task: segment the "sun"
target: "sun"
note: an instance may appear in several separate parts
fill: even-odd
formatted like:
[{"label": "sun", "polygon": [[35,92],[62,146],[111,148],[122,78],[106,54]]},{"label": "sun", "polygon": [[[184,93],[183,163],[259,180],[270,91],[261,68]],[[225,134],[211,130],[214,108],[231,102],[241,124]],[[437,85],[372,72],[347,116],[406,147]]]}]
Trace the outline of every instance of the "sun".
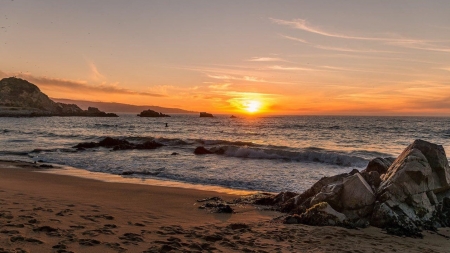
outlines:
[{"label": "sun", "polygon": [[244,102],[244,110],[250,113],[254,113],[259,111],[261,107],[261,102],[255,100],[252,100]]}]

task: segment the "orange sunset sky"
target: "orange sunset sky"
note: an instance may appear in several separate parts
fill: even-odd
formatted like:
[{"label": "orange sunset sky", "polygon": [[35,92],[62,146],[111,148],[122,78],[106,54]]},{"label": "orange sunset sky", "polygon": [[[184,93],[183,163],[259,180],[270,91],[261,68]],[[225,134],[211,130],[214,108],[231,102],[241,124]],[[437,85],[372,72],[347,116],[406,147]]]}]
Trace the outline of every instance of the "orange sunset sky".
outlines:
[{"label": "orange sunset sky", "polygon": [[41,90],[53,98],[60,98],[182,108],[188,110],[227,113],[361,115],[450,115],[450,0],[430,0],[367,1],[363,0],[293,1],[236,0],[232,1],[123,1],[109,0],[93,1],[83,0],[71,1],[49,0],[44,1],[0,0],[0,78],[11,76],[21,77],[39,86]]}]

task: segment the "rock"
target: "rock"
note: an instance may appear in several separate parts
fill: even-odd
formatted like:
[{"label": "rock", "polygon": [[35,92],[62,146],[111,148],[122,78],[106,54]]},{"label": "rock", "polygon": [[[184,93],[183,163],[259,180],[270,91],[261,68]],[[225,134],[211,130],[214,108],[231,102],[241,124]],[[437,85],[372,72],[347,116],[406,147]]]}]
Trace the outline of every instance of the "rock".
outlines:
[{"label": "rock", "polygon": [[97,143],[93,142],[80,143],[72,147],[77,149],[78,150],[83,150],[91,148],[102,147],[111,148],[115,151],[124,150],[137,149],[141,150],[148,149],[155,149],[164,146],[163,144],[153,141],[147,141],[143,143],[139,144],[137,144],[131,143],[126,140],[111,138],[112,137],[107,137]]},{"label": "rock", "polygon": [[325,202],[321,202],[313,206],[305,212],[299,216],[299,223],[310,225],[322,226],[343,224],[346,219],[345,215],[334,210],[329,204]]},{"label": "rock", "polygon": [[212,114],[204,112],[200,112],[200,117],[214,117]]},{"label": "rock", "polygon": [[321,191],[323,187],[331,184],[335,184],[342,183],[344,178],[345,178],[351,175],[347,173],[341,174],[329,177],[323,177],[310,188],[301,194],[297,194],[291,198],[286,200],[284,203],[278,204],[280,211],[284,212],[293,213],[298,213],[302,212],[311,207],[310,200]]},{"label": "rock", "polygon": [[106,137],[98,143],[99,146],[104,147],[112,147],[120,145],[127,145],[131,144],[129,142],[125,140],[117,139],[109,137]]},{"label": "rock", "polygon": [[381,180],[380,173],[379,175],[378,171],[374,171],[366,172],[368,171],[365,171],[361,172],[361,175],[372,188],[374,191],[378,188],[382,181]]},{"label": "rock", "polygon": [[365,170],[362,171],[365,172],[370,172],[375,171],[379,173],[380,175],[386,173],[388,169],[394,161],[396,159],[392,158],[383,158],[377,157],[369,162]]},{"label": "rock", "polygon": [[312,206],[322,202],[326,202],[331,205],[334,209],[338,210],[342,210],[342,205],[341,196],[344,186],[341,182],[336,184],[331,184],[323,187],[321,191],[311,199],[310,205]]},{"label": "rock", "polygon": [[375,196],[370,186],[359,173],[355,174],[355,175],[345,178],[343,182],[343,187],[341,199],[342,203],[343,209],[347,209],[352,210],[359,209],[368,206],[372,205],[375,201]]},{"label": "rock", "polygon": [[159,113],[155,111],[148,109],[143,111],[139,114],[136,116],[143,117],[172,117],[169,115],[167,115],[160,112]]},{"label": "rock", "polygon": [[57,103],[50,99],[46,94],[42,93],[37,86],[25,80],[19,78],[11,77],[0,80],[0,116],[11,117],[26,117],[49,116],[73,116],[96,117],[119,117],[115,114],[102,112],[96,108],[91,107],[86,111],[74,104]]},{"label": "rock", "polygon": [[135,145],[134,149],[155,149],[163,146],[163,144],[153,141],[148,141],[144,142],[145,143]]},{"label": "rock", "polygon": [[202,146],[200,146],[198,147],[194,150],[194,154],[199,155],[209,154],[213,154],[214,153],[208,150]]},{"label": "rock", "polygon": [[386,173],[381,178],[383,181],[378,189],[377,198],[380,203],[376,205],[372,215],[371,223],[387,229],[394,227],[396,233],[403,233],[407,235],[419,234],[421,228],[433,226],[433,215],[439,212],[438,207],[439,198],[435,195],[443,194],[444,196],[449,191],[450,185],[450,178],[448,161],[444,150],[442,146],[434,144],[421,140],[416,140],[406,148],[390,167]]},{"label": "rock", "polygon": [[229,118],[233,118],[231,119],[235,118],[239,118],[233,115]]}]

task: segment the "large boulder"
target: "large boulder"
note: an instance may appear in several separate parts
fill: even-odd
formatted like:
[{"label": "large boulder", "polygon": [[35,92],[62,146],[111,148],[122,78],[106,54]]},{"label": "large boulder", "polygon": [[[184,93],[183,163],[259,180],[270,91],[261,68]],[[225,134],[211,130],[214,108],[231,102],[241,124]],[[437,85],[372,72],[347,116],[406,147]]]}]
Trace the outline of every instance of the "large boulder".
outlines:
[{"label": "large boulder", "polygon": [[281,193],[272,197],[265,196],[260,202],[265,204],[274,205],[278,210],[292,214],[286,218],[285,223],[302,223],[312,225],[338,225],[354,227],[364,227],[370,224],[383,228],[389,233],[402,236],[420,236],[423,229],[434,230],[441,226],[450,226],[450,170],[444,147],[421,140],[416,140],[403,151],[391,164],[392,158],[379,158],[372,160],[365,170],[360,173],[355,171],[321,179],[310,188],[301,194],[290,193]]},{"label": "large boulder", "polygon": [[307,211],[298,216],[298,222],[303,224],[320,226],[335,225],[342,225],[346,219],[345,215],[333,209],[327,202],[322,202],[317,204],[306,210]]},{"label": "large boulder", "polygon": [[395,159],[390,157],[384,158],[378,157],[376,158],[375,158],[370,161],[369,162],[365,170],[362,171],[365,172],[370,172],[375,171],[379,173],[380,175],[386,173],[388,169],[395,160]]},{"label": "large boulder", "polygon": [[[444,150],[442,146],[434,144],[421,140],[416,140],[405,149],[389,168],[385,175],[381,177],[383,181],[380,186],[377,193],[377,203],[372,215],[371,223],[381,227],[393,227],[397,226],[405,228],[412,228],[406,230],[405,234],[415,233],[422,228],[429,225],[439,203],[439,196],[447,195],[450,188],[450,174],[448,161]],[[441,224],[433,224],[433,226],[438,226]]]}]

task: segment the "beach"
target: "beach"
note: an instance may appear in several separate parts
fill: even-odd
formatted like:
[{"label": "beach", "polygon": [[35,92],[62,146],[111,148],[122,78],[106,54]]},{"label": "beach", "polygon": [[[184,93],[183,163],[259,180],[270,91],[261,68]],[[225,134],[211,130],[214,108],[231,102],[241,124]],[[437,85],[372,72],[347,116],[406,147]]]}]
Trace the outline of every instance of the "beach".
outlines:
[{"label": "beach", "polygon": [[109,182],[52,173],[39,173],[46,169],[34,167],[32,163],[1,161],[0,169],[0,252],[447,252],[450,247],[450,228],[439,229],[438,233],[425,231],[423,239],[400,237],[386,234],[383,230],[372,227],[361,229],[350,229],[329,226],[317,227],[297,224],[293,225],[282,224],[273,219],[284,214],[271,211],[264,211],[257,207],[250,205],[233,206],[235,213],[211,213],[206,209],[198,209],[200,204],[197,200],[215,196],[228,200],[239,198],[238,194],[205,190],[127,183]]}]

